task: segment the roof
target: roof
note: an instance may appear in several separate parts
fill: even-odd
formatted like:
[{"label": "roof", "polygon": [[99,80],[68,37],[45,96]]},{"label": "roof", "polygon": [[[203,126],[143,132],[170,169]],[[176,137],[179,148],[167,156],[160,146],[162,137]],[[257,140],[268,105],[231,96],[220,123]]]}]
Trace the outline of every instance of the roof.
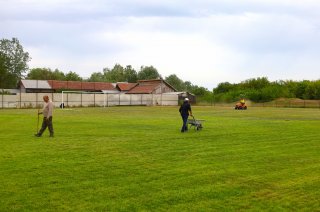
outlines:
[{"label": "roof", "polygon": [[51,89],[51,87],[47,81],[45,80],[21,80],[21,84],[22,84],[24,88],[29,89]]},{"label": "roof", "polygon": [[133,87],[137,85],[137,83],[117,83],[117,85],[116,85],[119,90],[122,91],[128,91],[133,88]]},{"label": "roof", "polygon": [[178,91],[176,92],[168,92],[165,94],[175,95],[188,94],[193,96],[195,95],[187,91]]},{"label": "roof", "polygon": [[94,88],[97,90],[116,90],[116,89],[113,83],[99,82],[94,82]]},{"label": "roof", "polygon": [[149,94],[153,92],[156,88],[159,85],[146,85],[140,84],[138,85],[133,88],[128,92],[126,93],[131,94]]},{"label": "roof", "polygon": [[166,86],[170,87],[172,90],[176,91],[176,89],[172,87],[172,86],[162,79],[157,79],[153,80],[139,80],[137,85],[127,92],[129,94],[149,94],[153,92],[153,91],[157,89],[157,87],[163,83],[167,85]]},{"label": "roof", "polygon": [[161,85],[165,84],[167,90],[169,88],[173,91],[177,91],[172,86],[162,79],[157,79],[153,80],[139,80],[138,83],[131,83],[121,82],[117,83],[101,82],[92,82],[70,81],[48,80],[21,80],[21,84],[28,89],[35,89],[66,90],[72,90],[99,91],[103,91],[105,92],[110,91],[114,92],[118,91],[127,91],[128,94],[149,94],[154,92]]},{"label": "roof", "polygon": [[178,91],[176,92],[168,92],[165,94],[171,94],[176,95],[185,93],[189,93],[188,92],[182,91]]},{"label": "roof", "polygon": [[94,91],[99,90],[115,90],[115,88],[113,84],[112,83],[102,82],[90,82],[72,81],[62,81],[52,80],[48,80],[49,84],[51,85],[52,89],[61,89],[80,90]]},{"label": "roof", "polygon": [[166,84],[168,87],[175,91],[177,90],[167,82],[165,80],[161,79],[152,79],[150,80],[139,80],[138,83],[140,84],[144,83],[142,84],[156,84],[158,85],[162,83]]},{"label": "roof", "polygon": [[0,89],[0,93],[2,91],[7,92],[11,94],[15,94],[20,93],[20,90],[18,89]]}]

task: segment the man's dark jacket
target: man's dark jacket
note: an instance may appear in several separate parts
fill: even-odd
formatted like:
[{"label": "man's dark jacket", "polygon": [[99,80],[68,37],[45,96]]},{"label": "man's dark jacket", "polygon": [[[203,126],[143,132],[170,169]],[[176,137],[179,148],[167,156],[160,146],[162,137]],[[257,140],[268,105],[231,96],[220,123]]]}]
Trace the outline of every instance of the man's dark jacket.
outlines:
[{"label": "man's dark jacket", "polygon": [[191,107],[189,103],[187,102],[185,102],[180,106],[179,111],[182,117],[183,116],[188,116],[189,114],[189,110],[191,113]]}]

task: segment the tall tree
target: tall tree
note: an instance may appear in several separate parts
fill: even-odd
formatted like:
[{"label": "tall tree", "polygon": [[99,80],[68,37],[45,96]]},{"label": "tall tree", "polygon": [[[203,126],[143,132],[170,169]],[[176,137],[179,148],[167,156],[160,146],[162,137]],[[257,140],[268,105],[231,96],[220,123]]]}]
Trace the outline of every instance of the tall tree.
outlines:
[{"label": "tall tree", "polygon": [[61,71],[57,69],[54,69],[56,70],[52,72],[52,76],[51,79],[54,80],[65,80],[65,74]]},{"label": "tall tree", "polygon": [[52,76],[52,72],[51,69],[47,68],[35,68],[31,69],[27,75],[26,79],[41,80],[51,80]]},{"label": "tall tree", "polygon": [[27,64],[31,59],[28,52],[24,52],[23,48],[18,39],[16,38],[12,38],[12,40],[5,39],[1,39],[0,42],[0,88],[11,88],[16,87],[18,81],[22,78],[24,73],[29,69],[28,64]]},{"label": "tall tree", "polygon": [[233,89],[234,89],[235,86],[232,84],[228,82],[221,82],[223,83],[219,83],[218,85],[214,90],[215,93],[224,93],[229,91]]},{"label": "tall tree", "polygon": [[270,83],[267,78],[268,77],[257,77],[259,78],[254,79],[256,78],[246,80],[243,82],[241,84],[243,88],[256,89],[261,89],[270,85]]},{"label": "tall tree", "polygon": [[103,69],[103,73],[105,80],[105,81],[110,82],[120,82],[125,81],[124,73],[124,69],[121,65],[117,64],[115,64],[115,65],[112,69],[106,68]]},{"label": "tall tree", "polygon": [[84,80],[76,73],[71,71],[66,74],[65,75],[65,80],[70,81],[80,81]]},{"label": "tall tree", "polygon": [[169,76],[165,78],[166,82],[167,82],[172,86],[178,91],[185,91],[186,89],[185,83],[179,78],[174,74],[173,74],[169,75]]},{"label": "tall tree", "polygon": [[[34,68],[32,69],[31,69],[27,76],[27,79],[42,80],[67,80],[66,77],[66,75],[61,71],[57,69],[56,68],[53,72],[50,68]],[[71,73],[75,73],[73,72],[68,72]]]},{"label": "tall tree", "polygon": [[184,84],[185,88],[186,86],[186,91],[192,92],[191,91],[193,86],[191,82],[189,81],[185,81]]},{"label": "tall tree", "polygon": [[143,65],[138,73],[138,79],[140,80],[157,79],[161,78],[161,76],[158,72],[157,69],[152,66],[146,66],[145,68]]},{"label": "tall tree", "polygon": [[90,82],[102,82],[106,81],[103,73],[99,72],[94,72],[94,74],[93,72],[88,80]]},{"label": "tall tree", "polygon": [[137,72],[133,69],[131,65],[127,65],[125,69],[124,70],[124,75],[127,82],[132,83],[133,83],[137,82],[138,76],[137,77]]},{"label": "tall tree", "polygon": [[4,53],[0,52],[0,88],[10,88],[12,84],[14,84],[16,80],[15,79],[14,75],[9,72],[8,69],[9,59]]}]

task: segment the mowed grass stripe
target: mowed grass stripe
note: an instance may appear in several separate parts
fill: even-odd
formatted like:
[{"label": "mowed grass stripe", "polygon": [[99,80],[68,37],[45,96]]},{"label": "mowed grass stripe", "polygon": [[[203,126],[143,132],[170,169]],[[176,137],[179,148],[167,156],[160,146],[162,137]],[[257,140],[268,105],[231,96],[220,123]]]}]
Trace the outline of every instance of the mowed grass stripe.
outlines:
[{"label": "mowed grass stripe", "polygon": [[121,211],[150,210],[162,211],[193,210],[280,210],[284,211],[301,210],[313,211],[319,208],[319,146],[319,134],[320,110],[315,109],[251,108],[246,111],[236,111],[231,108],[209,107],[193,107],[194,116],[199,119],[205,119],[203,131],[197,132],[192,130],[185,134],[180,133],[181,121],[177,107],[111,107],[109,108],[75,108],[64,110],[56,109],[54,115],[55,139],[50,139],[46,133],[42,138],[34,138],[37,121],[36,110],[0,110],[0,136],[1,142],[0,167],[0,210],[78,210],[82,211],[93,210]]}]

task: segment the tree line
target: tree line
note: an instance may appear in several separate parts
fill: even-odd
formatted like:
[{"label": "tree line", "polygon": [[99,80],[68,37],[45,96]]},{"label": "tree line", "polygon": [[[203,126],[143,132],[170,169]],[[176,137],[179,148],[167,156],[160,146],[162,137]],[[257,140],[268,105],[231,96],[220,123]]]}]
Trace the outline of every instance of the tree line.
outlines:
[{"label": "tree line", "polygon": [[66,73],[57,69],[53,70],[49,68],[33,68],[29,70],[28,63],[31,59],[28,52],[24,51],[22,46],[17,38],[12,38],[12,40],[4,39],[0,39],[0,88],[15,88],[20,79],[47,80],[81,81],[96,82],[126,82],[135,83],[139,80],[158,79],[163,79],[179,91],[187,91],[197,96],[198,101],[213,102],[233,102],[239,100],[239,98],[245,98],[255,102],[267,102],[279,98],[320,99],[320,80],[313,81],[305,80],[301,81],[283,80],[271,82],[265,77],[249,79],[238,83],[233,83],[225,82],[219,83],[217,87],[210,91],[205,87],[194,85],[189,81],[183,81],[177,75],[173,74],[163,78],[155,67],[151,66],[143,66],[137,71],[130,65],[123,66],[119,64],[115,64],[113,68],[106,67],[100,72],[94,72],[88,79],[84,79],[75,72],[70,71]]},{"label": "tree line", "polygon": [[[58,69],[52,70],[49,68],[34,68],[30,70],[25,79],[41,80],[55,80],[76,81],[99,82],[124,82],[135,83],[139,80],[159,79],[163,79],[161,75],[155,67],[151,66],[141,66],[139,71],[136,71],[130,64],[124,67],[119,64],[115,64],[113,68],[103,68],[103,72],[96,72],[92,73],[88,79],[84,79],[80,77],[77,73],[73,72],[69,72],[66,74]],[[194,85],[189,81],[184,81],[180,79],[177,75],[173,74],[166,77],[165,76],[164,80],[172,86],[178,91],[187,91],[194,94],[198,96],[202,96],[209,92],[208,89]]]},{"label": "tree line", "polygon": [[[102,72],[94,72],[88,79],[84,79],[75,72],[70,71],[66,73],[58,69],[53,70],[49,68],[33,68],[29,70],[28,63],[31,59],[28,52],[24,51],[22,46],[17,38],[12,38],[12,40],[4,39],[0,39],[0,88],[15,88],[19,80],[23,79],[44,80],[82,81],[95,82],[124,82],[135,83],[139,80],[158,79],[163,79],[156,68],[152,66],[141,66],[139,71],[136,71],[130,64],[124,67],[119,64],[115,64],[113,68],[109,68],[107,67],[103,68]],[[188,91],[197,95],[202,95],[206,92],[210,92],[206,88],[197,86],[188,81],[185,82],[180,79],[174,74],[171,75],[164,78],[171,85],[179,91]]]},{"label": "tree line", "polygon": [[320,100],[320,80],[311,81],[309,80],[298,81],[288,80],[283,80],[270,82],[267,77],[256,78],[250,79],[244,81],[240,83],[233,84],[226,82],[220,83],[217,87],[213,89],[214,96],[216,101],[227,102],[231,102],[235,101],[241,97],[249,99],[255,102],[266,102],[274,100],[278,98],[297,98],[307,100]]}]

